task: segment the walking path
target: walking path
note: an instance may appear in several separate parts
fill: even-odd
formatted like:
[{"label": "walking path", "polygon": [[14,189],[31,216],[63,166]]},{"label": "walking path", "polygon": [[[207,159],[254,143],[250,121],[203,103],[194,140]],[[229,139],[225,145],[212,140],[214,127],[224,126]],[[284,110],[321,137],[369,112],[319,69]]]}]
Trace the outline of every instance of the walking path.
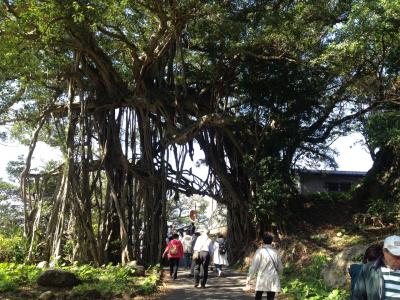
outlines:
[{"label": "walking path", "polygon": [[[164,280],[165,287],[163,293],[156,299],[169,300],[209,300],[216,299],[221,300],[226,299],[239,300],[247,300],[254,299],[254,292],[246,293],[242,290],[245,285],[246,273],[237,271],[233,269],[229,269],[225,268],[222,277],[218,277],[215,272],[210,270],[207,283],[206,288],[195,288],[193,277],[189,276],[189,271],[180,269],[178,273],[178,280],[172,280],[169,276],[169,269],[164,270],[165,275]],[[286,298],[281,295],[279,297],[275,297],[276,300]]]},{"label": "walking path", "polygon": [[171,300],[187,300],[191,299],[194,300],[199,299],[203,300],[207,299],[221,299],[246,300],[255,299],[253,294],[244,293],[242,289],[245,286],[246,274],[230,269],[225,269],[222,277],[218,277],[215,272],[210,270],[207,282],[206,288],[195,288],[193,277],[189,276],[189,271],[185,270],[180,270],[178,273],[178,280],[173,280],[168,277],[169,270],[165,272],[165,279],[164,281],[167,287],[166,294],[160,297],[160,299]]}]

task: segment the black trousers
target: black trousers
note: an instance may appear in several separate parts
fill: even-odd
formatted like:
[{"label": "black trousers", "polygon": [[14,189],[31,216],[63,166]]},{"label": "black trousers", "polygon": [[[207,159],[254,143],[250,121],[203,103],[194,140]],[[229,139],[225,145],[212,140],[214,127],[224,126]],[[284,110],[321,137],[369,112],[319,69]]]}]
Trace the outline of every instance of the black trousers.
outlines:
[{"label": "black trousers", "polygon": [[[268,292],[266,292],[267,294],[267,300],[274,300],[275,294],[275,292],[266,291]],[[262,299],[263,291],[256,291],[255,299],[257,300],[261,300]]]},{"label": "black trousers", "polygon": [[195,285],[198,285],[200,281],[200,270],[202,270],[202,274],[201,287],[205,287],[207,281],[208,275],[208,268],[210,261],[210,255],[208,251],[200,251],[199,256],[199,257],[195,262],[194,277],[195,281]]},{"label": "black trousers", "polygon": [[174,278],[175,279],[177,278],[177,274],[179,265],[179,258],[169,258],[170,270],[170,276]]}]

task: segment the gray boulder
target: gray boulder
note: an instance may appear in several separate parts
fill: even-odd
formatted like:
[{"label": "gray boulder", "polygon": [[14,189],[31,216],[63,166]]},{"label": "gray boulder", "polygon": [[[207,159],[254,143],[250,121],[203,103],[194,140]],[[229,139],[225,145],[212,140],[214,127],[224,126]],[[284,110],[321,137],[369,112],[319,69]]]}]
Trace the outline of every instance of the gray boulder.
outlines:
[{"label": "gray boulder", "polygon": [[46,261],[42,261],[38,263],[36,267],[38,269],[47,269],[49,267],[49,263]]},{"label": "gray boulder", "polygon": [[39,296],[39,298],[37,299],[42,300],[51,300],[55,299],[55,294],[54,296],[53,292],[49,291],[47,291],[43,293]]},{"label": "gray boulder", "polygon": [[81,283],[81,279],[77,278],[75,274],[63,270],[53,269],[49,269],[51,270],[47,270],[40,275],[37,280],[37,284],[41,286],[52,287],[63,287],[61,288],[68,287],[72,287],[77,285]]},{"label": "gray boulder", "polygon": [[130,267],[135,268],[138,264],[136,260],[132,260],[134,261],[130,261],[126,263],[126,266]]},{"label": "gray boulder", "polygon": [[137,276],[145,276],[145,267],[140,265],[138,265],[135,267]]},{"label": "gray boulder", "polygon": [[325,283],[330,287],[339,287],[343,288],[350,281],[350,277],[348,271],[351,264],[356,263],[360,263],[358,258],[362,257],[368,245],[357,245],[348,248],[336,255],[332,261],[323,269],[322,274]]},{"label": "gray boulder", "polygon": [[138,266],[137,261],[130,261],[126,263],[126,266],[132,268],[136,270],[136,275],[139,276],[145,276],[145,267],[141,265],[139,265]]}]

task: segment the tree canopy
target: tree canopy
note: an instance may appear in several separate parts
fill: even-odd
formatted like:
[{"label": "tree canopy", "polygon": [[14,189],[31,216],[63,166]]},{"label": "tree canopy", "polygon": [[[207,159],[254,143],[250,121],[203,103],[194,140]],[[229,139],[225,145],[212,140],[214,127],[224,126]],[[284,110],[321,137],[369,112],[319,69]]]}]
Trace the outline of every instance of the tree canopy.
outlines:
[{"label": "tree canopy", "polygon": [[[383,109],[387,102],[398,103],[399,72],[398,65],[400,3],[380,0],[313,1],[269,0],[245,1],[144,0],[136,1],[15,1],[3,0],[0,15],[0,125],[12,124],[9,134],[30,146],[20,178],[25,217],[24,232],[31,242],[30,258],[34,256],[39,240],[47,240],[46,257],[58,257],[71,248],[73,259],[101,263],[109,261],[127,261],[138,257],[153,264],[160,255],[166,229],[167,207],[166,200],[192,194],[208,195],[227,206],[228,224],[228,242],[232,245],[244,245],[274,222],[285,228],[291,216],[286,200],[296,192],[291,173],[298,163],[335,165],[333,155],[329,150],[330,143],[342,133],[360,127],[371,112]],[[65,158],[63,163],[41,174],[31,173],[31,159],[38,139],[61,148]],[[194,142],[199,143],[210,171],[206,179],[198,178],[183,166],[186,156],[193,160]],[[143,226],[145,233],[143,254],[141,257],[138,235]],[[238,259],[243,253],[243,249],[233,246],[231,256]],[[68,240],[72,247],[64,247]]]}]

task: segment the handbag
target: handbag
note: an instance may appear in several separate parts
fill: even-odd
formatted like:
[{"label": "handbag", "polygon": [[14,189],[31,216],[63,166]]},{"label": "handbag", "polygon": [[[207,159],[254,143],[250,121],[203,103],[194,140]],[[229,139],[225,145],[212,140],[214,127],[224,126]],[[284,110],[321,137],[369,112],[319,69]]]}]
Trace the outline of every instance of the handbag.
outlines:
[{"label": "handbag", "polygon": [[243,292],[246,293],[251,293],[253,290],[252,286],[250,284],[246,284],[245,287],[242,288]]},{"label": "handbag", "polygon": [[198,255],[200,254],[199,251],[194,251],[192,256],[192,260],[198,260],[200,256]]}]

